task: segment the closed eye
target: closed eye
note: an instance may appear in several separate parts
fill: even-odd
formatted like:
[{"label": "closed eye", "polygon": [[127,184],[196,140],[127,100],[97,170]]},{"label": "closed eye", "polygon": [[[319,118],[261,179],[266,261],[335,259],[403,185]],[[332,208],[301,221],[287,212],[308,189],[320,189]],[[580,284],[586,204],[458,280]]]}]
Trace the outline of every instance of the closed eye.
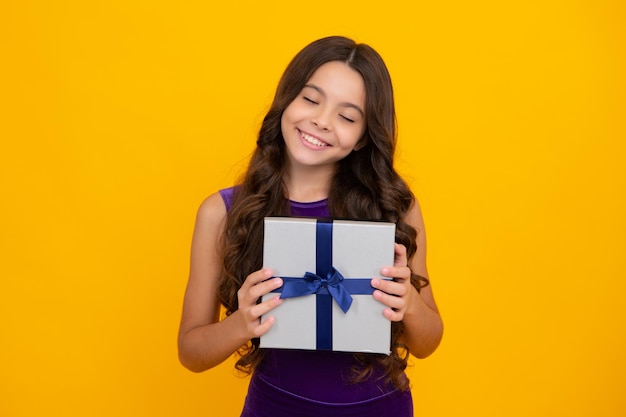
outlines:
[{"label": "closed eye", "polygon": [[343,115],[340,115],[340,117],[344,119],[346,121],[350,123],[354,123],[356,121]]},{"label": "closed eye", "polygon": [[319,103],[310,98],[306,96],[303,96],[304,100],[305,100],[310,103],[314,104],[318,104]]}]

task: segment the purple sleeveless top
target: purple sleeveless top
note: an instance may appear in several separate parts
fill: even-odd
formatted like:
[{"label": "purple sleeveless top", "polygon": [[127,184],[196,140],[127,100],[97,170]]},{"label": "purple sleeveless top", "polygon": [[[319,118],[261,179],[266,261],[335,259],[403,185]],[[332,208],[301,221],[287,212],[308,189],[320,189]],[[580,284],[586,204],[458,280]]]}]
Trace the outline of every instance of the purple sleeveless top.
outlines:
[{"label": "purple sleeveless top", "polygon": [[[356,364],[353,353],[339,352],[279,349],[265,349],[265,356],[261,364],[253,373],[241,417],[364,417],[406,417],[413,416],[413,405],[410,391],[400,391],[382,381],[383,369],[375,369],[371,377],[360,383],[350,383],[350,368]],[[303,203],[290,201],[291,215],[298,216],[324,218],[330,217],[327,200],[322,200],[317,202]],[[232,203],[234,188],[219,190],[228,211]]]}]

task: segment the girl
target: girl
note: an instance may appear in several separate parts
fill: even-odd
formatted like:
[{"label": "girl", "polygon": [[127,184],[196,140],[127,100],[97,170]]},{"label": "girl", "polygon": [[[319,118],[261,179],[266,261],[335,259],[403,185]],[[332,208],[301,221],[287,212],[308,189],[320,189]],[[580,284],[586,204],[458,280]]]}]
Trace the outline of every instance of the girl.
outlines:
[{"label": "girl", "polygon": [[[192,244],[191,265],[179,336],[179,355],[181,363],[192,371],[201,372],[219,364],[236,351],[240,354],[236,368],[253,373],[242,414],[246,417],[317,416],[413,416],[413,408],[409,382],[404,372],[409,353],[419,358],[427,357],[436,349],[442,336],[442,324],[427,277],[424,227],[418,203],[393,166],[396,133],[394,101],[391,80],[384,62],[372,48],[343,37],[328,37],[313,42],[296,55],[283,74],[270,109],[264,119],[248,169],[240,184],[208,197],[199,208]],[[263,217],[288,215],[389,221],[396,223],[395,265],[383,267],[380,275],[394,280],[372,279],[373,297],[385,306],[383,314],[392,322],[392,354],[388,355],[270,349],[259,349],[259,337],[269,330],[274,322],[271,311],[282,303],[278,295],[260,304],[259,298],[282,285],[281,278],[272,278],[272,270],[262,269]],[[226,317],[220,321],[220,303],[226,308]],[[261,323],[262,314],[270,317]]]}]

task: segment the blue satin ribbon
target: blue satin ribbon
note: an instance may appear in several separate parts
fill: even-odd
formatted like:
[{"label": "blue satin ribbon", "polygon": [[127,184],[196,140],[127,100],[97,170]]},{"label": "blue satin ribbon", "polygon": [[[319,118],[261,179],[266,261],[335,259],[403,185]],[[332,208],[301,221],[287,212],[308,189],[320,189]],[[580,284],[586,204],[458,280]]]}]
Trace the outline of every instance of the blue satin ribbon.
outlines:
[{"label": "blue satin ribbon", "polygon": [[348,312],[353,300],[350,294],[373,294],[373,289],[370,284],[371,279],[355,278],[345,279],[342,274],[332,266],[332,220],[317,220],[316,229],[316,273],[306,272],[304,277],[283,277],[283,286],[273,291],[282,293],[280,298],[290,298],[308,295],[316,293],[316,308],[317,312],[316,331],[316,349],[321,350],[332,350],[332,299],[336,301],[344,313]]},{"label": "blue satin ribbon", "polygon": [[347,313],[353,301],[351,294],[372,294],[373,290],[370,283],[371,279],[349,279],[345,280],[341,273],[332,266],[327,276],[323,277],[310,272],[306,272],[304,278],[288,277],[282,277],[283,281],[283,285],[280,298],[290,298],[313,294],[329,294],[338,304],[344,313]]}]

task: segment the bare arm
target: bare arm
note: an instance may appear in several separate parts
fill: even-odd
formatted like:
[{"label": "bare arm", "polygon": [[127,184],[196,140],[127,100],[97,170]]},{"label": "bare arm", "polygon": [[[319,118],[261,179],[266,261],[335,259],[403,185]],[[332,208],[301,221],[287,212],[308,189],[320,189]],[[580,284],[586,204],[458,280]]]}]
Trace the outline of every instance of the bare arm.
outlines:
[{"label": "bare arm", "polygon": [[374,291],[374,297],[388,306],[384,311],[384,315],[391,321],[403,321],[405,328],[402,340],[409,348],[411,354],[419,358],[425,358],[434,352],[440,343],[443,333],[443,324],[434,299],[431,284],[418,291],[410,283],[410,275],[411,271],[418,275],[429,278],[426,266],[426,239],[423,219],[417,201],[409,211],[406,221],[418,231],[417,240],[417,251],[410,264],[407,266],[406,248],[401,245],[396,245],[396,258],[394,267],[385,268],[381,271],[382,275],[388,277],[394,277],[396,281],[373,280],[372,285],[380,291]]},{"label": "bare arm", "polygon": [[254,272],[248,276],[238,293],[239,309],[223,320],[219,321],[220,304],[217,296],[222,264],[218,251],[219,242],[225,224],[226,210],[220,195],[214,194],[205,200],[198,210],[192,243],[191,254],[190,273],[184,301],[178,341],[179,359],[184,366],[195,372],[200,372],[211,368],[221,363],[252,338],[257,337],[269,330],[274,321],[271,317],[261,325],[260,316],[280,304],[278,296],[260,304],[255,303],[259,297],[282,285],[282,281],[278,278],[266,281],[273,273],[267,269]]}]

